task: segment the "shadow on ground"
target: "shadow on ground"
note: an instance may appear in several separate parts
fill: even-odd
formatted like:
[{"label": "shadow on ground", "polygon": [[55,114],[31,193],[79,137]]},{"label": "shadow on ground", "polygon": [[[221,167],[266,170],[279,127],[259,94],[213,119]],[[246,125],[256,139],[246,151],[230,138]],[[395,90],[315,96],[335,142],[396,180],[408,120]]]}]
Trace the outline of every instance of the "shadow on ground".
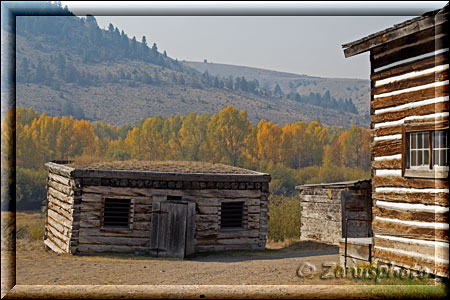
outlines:
[{"label": "shadow on ground", "polygon": [[185,259],[188,260],[203,262],[235,262],[253,260],[271,260],[287,258],[295,258],[328,255],[338,254],[339,250],[338,246],[331,245],[312,241],[298,241],[300,242],[295,242],[288,246],[277,249],[267,249],[259,251],[223,251],[199,253]]}]

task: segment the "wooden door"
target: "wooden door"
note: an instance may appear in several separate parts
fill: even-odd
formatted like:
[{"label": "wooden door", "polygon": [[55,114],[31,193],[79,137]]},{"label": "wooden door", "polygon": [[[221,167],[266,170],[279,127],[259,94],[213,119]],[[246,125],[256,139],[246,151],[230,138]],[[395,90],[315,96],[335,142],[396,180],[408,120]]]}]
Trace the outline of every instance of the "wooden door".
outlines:
[{"label": "wooden door", "polygon": [[[349,190],[347,191],[342,191],[341,194],[342,222],[342,237],[345,237],[346,224],[346,217],[350,219],[348,223],[348,238],[362,238],[371,236],[372,207],[371,203],[370,190]],[[357,221],[351,219],[367,220],[369,221]]]},{"label": "wooden door", "polygon": [[155,256],[184,258],[187,255],[194,253],[194,231],[195,203],[179,201],[180,202],[166,201],[154,201],[152,205],[152,214],[150,244],[150,253]]}]

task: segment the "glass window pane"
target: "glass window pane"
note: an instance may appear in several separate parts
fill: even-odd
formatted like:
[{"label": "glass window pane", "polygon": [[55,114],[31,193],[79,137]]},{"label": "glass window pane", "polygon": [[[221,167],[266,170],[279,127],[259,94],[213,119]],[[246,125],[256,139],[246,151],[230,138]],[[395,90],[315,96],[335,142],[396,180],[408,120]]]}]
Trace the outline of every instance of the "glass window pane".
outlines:
[{"label": "glass window pane", "polygon": [[424,150],[424,163],[425,165],[429,165],[429,150]]},{"label": "glass window pane", "polygon": [[448,150],[443,150],[443,163],[444,161],[443,165],[445,166],[448,166]]},{"label": "glass window pane", "polygon": [[417,156],[417,164],[418,166],[422,165],[423,161],[423,151],[419,150],[417,152],[418,156],[417,154],[418,158]]},{"label": "glass window pane", "polygon": [[417,134],[412,133],[410,136],[411,138],[411,149],[416,149],[417,147],[417,141],[416,143],[417,138]]},{"label": "glass window pane", "polygon": [[447,151],[443,150],[439,150],[439,166],[444,166],[446,165],[445,158],[446,154],[445,152]]},{"label": "glass window pane", "polygon": [[429,133],[427,132],[425,133],[424,134],[424,148],[429,148]]},{"label": "glass window pane", "polygon": [[437,165],[439,160],[439,150],[433,150],[433,165]]},{"label": "glass window pane", "polygon": [[418,149],[422,149],[423,143],[423,134],[420,133],[416,134],[418,135]]},{"label": "glass window pane", "polygon": [[440,138],[440,147],[442,148],[446,148],[446,133],[444,132],[439,132]]},{"label": "glass window pane", "polygon": [[434,148],[438,148],[439,146],[439,136],[438,132],[434,132],[434,141],[433,146]]},{"label": "glass window pane", "polygon": [[417,160],[416,156],[417,154],[416,152],[418,151],[411,151],[411,166],[417,166]]}]

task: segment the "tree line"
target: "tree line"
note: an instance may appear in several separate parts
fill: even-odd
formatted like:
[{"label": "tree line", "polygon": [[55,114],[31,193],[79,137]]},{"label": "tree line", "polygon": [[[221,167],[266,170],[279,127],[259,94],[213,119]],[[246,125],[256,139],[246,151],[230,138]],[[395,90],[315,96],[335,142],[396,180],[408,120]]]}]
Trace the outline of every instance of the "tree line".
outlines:
[{"label": "tree line", "polygon": [[[218,162],[268,173],[273,177],[269,187],[273,193],[278,194],[291,191],[296,184],[327,182],[356,179],[369,176],[370,163],[369,130],[353,125],[347,130],[341,127],[324,127],[318,120],[310,123],[298,122],[281,126],[262,119],[255,127],[248,119],[246,111],[229,106],[212,115],[192,113],[185,116],[175,115],[168,117],[150,117],[133,126],[129,125],[118,127],[102,122],[91,122],[84,120],[76,120],[71,117],[55,117],[36,113],[33,109],[17,108],[16,115],[16,159],[17,197],[18,209],[37,209],[45,196],[45,183],[46,173],[42,164],[51,160],[125,160],[129,159],[148,160],[178,160]],[[2,135],[7,133],[3,126],[12,114],[8,113],[2,121]]]}]

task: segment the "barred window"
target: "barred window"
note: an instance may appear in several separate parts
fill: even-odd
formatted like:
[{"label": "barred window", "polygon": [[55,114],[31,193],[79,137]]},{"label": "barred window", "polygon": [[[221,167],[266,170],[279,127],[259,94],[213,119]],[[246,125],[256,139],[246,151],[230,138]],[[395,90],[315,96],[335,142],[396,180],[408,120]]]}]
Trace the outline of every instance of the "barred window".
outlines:
[{"label": "barred window", "polygon": [[126,229],[131,227],[132,221],[132,211],[133,205],[131,199],[115,198],[104,198],[102,220],[102,228],[121,228]]},{"label": "barred window", "polygon": [[241,201],[237,202],[221,202],[221,228],[243,228],[244,206],[244,202]]}]

